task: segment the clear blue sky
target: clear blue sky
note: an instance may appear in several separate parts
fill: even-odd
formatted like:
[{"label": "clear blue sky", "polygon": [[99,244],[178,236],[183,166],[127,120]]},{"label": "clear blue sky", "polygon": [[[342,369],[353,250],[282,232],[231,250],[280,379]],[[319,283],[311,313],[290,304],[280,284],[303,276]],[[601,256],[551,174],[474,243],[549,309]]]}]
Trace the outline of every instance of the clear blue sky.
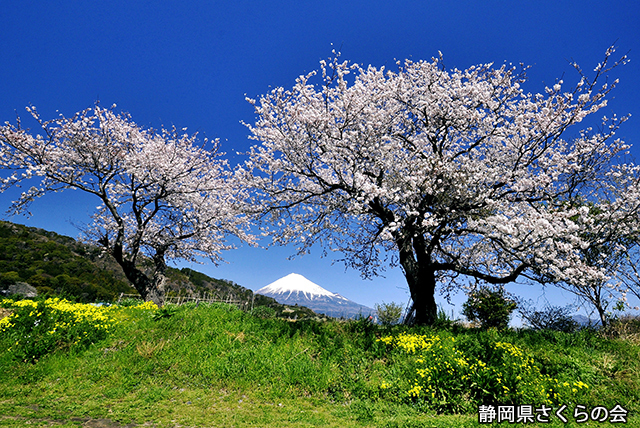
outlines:
[{"label": "clear blue sky", "polygon": [[[97,98],[106,107],[116,102],[120,110],[128,111],[139,125],[155,127],[176,125],[210,138],[220,138],[227,154],[248,149],[247,130],[239,121],[252,122],[256,116],[244,96],[256,97],[277,86],[291,87],[298,75],[318,68],[318,61],[331,55],[332,48],[340,49],[345,59],[364,64],[392,66],[396,59],[429,59],[442,51],[447,68],[463,68],[480,63],[524,63],[531,66],[527,91],[540,92],[562,75],[568,87],[578,79],[567,61],[574,60],[590,71],[602,58],[607,47],[615,43],[621,54],[630,51],[631,62],[614,73],[621,82],[604,114],[633,114],[618,135],[635,146],[633,155],[640,156],[640,3],[627,1],[518,1],[333,1],[166,1],[118,0],[102,1],[23,0],[3,3],[0,12],[0,121],[15,121],[16,112],[25,118],[25,105],[34,104],[45,118],[53,118],[58,110],[67,116],[92,105]],[[409,300],[404,278],[399,270],[388,271],[386,277],[366,282],[355,272],[320,256],[320,249],[293,261],[286,260],[291,248],[254,249],[245,247],[223,254],[229,264],[192,266],[214,277],[225,278],[255,290],[294,271],[330,290],[369,306],[383,301],[405,303]],[[73,224],[85,222],[97,202],[74,191],[44,197],[32,206],[33,217],[2,218],[72,236],[79,235]],[[526,286],[511,286],[509,290],[558,305],[572,298],[549,289]],[[4,211],[16,193],[0,194],[0,210]],[[465,297],[458,296],[456,312]]]}]

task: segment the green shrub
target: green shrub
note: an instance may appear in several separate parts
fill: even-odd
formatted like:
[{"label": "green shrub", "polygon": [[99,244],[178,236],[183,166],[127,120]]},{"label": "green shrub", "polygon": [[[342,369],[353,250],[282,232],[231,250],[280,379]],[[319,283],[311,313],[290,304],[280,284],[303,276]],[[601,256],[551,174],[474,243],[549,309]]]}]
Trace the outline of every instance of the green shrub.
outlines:
[{"label": "green shrub", "polygon": [[178,310],[178,307],[174,305],[166,305],[154,312],[151,319],[158,320],[165,318],[170,318],[176,314]]},{"label": "green shrub", "polygon": [[1,273],[0,276],[0,289],[16,283],[22,281],[22,280],[17,272],[13,271],[8,271],[10,272]]},{"label": "green shrub", "polygon": [[127,297],[127,298],[122,299],[118,302],[118,306],[125,307],[131,307],[136,306],[142,303],[143,301],[142,299],[136,298]]},{"label": "green shrub", "polygon": [[374,308],[375,308],[377,315],[378,321],[384,326],[389,326],[397,324],[400,320],[403,311],[403,307],[395,302],[387,303],[383,302],[382,304],[375,304]]},{"label": "green shrub", "polygon": [[254,308],[251,312],[252,315],[256,317],[267,319],[275,318],[276,314],[276,312],[273,308],[266,306],[259,306]]},{"label": "green shrub", "polygon": [[463,309],[462,313],[469,321],[473,322],[478,321],[484,329],[494,327],[499,329],[503,329],[507,328],[511,314],[517,307],[516,303],[506,295],[505,291],[501,288],[497,289],[482,288],[469,294],[468,300],[463,305]]},{"label": "green shrub", "polygon": [[575,331],[579,326],[577,322],[572,319],[571,314],[571,307],[547,306],[541,310],[530,309],[521,304],[520,313],[526,325],[535,330],[553,330],[571,333]]}]

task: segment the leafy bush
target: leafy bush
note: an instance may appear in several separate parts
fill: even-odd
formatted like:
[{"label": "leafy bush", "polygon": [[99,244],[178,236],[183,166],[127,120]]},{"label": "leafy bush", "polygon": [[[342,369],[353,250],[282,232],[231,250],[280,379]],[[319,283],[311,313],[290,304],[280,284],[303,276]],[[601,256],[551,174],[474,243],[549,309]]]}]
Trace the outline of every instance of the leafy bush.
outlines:
[{"label": "leafy bush", "polygon": [[22,281],[22,280],[17,272],[13,271],[8,271],[10,272],[0,273],[0,289],[1,289],[5,287],[16,283]]},{"label": "leafy bush", "polygon": [[511,314],[515,310],[517,306],[515,302],[507,296],[503,288],[496,289],[482,288],[471,293],[470,294],[467,301],[463,304],[463,309],[462,313],[470,322],[479,321],[484,329],[494,327],[499,329],[503,329],[507,328]]},{"label": "leafy bush", "polygon": [[377,314],[378,320],[383,326],[389,326],[397,324],[400,320],[403,311],[403,307],[395,302],[387,303],[383,302],[382,304],[375,304],[374,308],[375,308]]},{"label": "leafy bush", "polygon": [[142,300],[138,298],[134,298],[128,297],[123,299],[122,299],[118,302],[118,306],[125,307],[132,307],[140,305],[142,302]]},{"label": "leafy bush", "polygon": [[547,306],[539,311],[529,308],[525,305],[521,303],[519,311],[526,325],[535,330],[554,330],[569,333],[574,332],[579,326],[577,322],[572,319],[571,314],[571,307]]},{"label": "leafy bush", "polygon": [[276,314],[276,312],[273,308],[266,306],[259,306],[254,308],[251,312],[252,315],[256,317],[267,319],[275,318]]},{"label": "leafy bush", "polygon": [[154,312],[151,319],[158,320],[165,318],[170,318],[176,314],[178,310],[178,307],[173,305],[166,305]]}]

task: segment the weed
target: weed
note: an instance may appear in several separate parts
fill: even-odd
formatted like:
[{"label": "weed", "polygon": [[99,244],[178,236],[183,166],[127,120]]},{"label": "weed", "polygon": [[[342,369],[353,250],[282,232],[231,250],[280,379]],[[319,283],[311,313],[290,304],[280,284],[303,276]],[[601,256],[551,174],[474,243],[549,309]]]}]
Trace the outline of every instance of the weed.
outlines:
[{"label": "weed", "polygon": [[145,341],[136,345],[136,350],[139,355],[144,358],[150,358],[154,356],[157,352],[161,352],[164,348],[167,342],[163,341],[156,343]]},{"label": "weed", "polygon": [[166,318],[170,318],[174,315],[175,315],[177,311],[177,307],[175,306],[166,305],[154,312],[151,319],[158,320]]}]

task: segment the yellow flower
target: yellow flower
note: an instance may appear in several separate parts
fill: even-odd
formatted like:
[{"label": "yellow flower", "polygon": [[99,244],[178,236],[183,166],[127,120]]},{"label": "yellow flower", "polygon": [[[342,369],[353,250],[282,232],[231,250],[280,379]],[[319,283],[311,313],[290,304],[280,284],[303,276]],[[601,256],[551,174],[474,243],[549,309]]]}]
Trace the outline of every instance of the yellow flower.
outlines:
[{"label": "yellow flower", "polygon": [[419,397],[422,390],[422,387],[419,385],[414,385],[414,387],[409,390],[409,395],[413,397]]}]

